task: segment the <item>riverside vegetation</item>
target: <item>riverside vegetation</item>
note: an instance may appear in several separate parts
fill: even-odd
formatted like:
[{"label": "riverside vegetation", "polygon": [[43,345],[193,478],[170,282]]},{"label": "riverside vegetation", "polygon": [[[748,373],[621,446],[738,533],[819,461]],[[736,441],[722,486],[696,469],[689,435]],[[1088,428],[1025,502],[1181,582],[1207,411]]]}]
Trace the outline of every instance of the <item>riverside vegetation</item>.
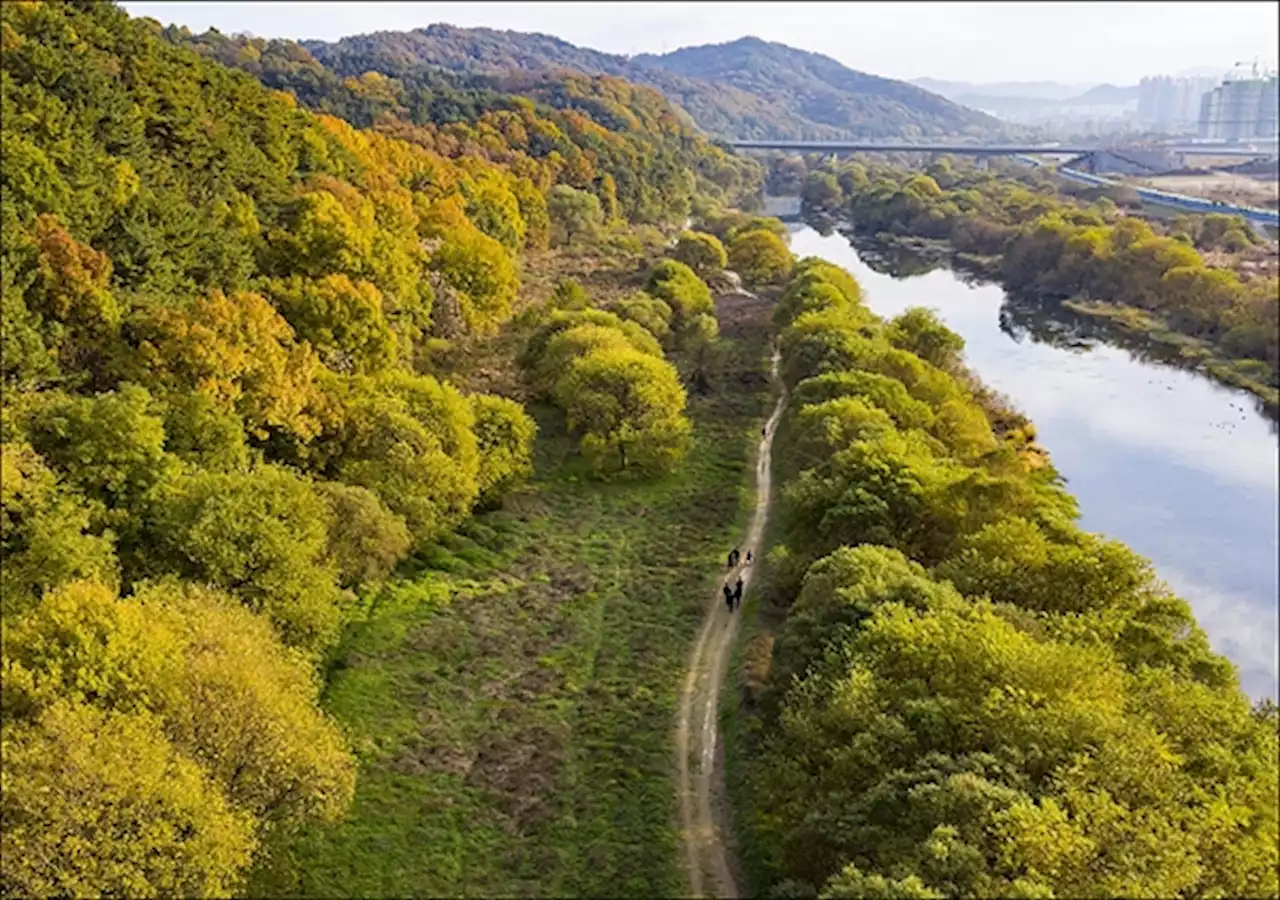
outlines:
[{"label": "riverside vegetation", "polygon": [[[1259,270],[1257,257],[1275,256],[1241,218],[1218,214],[1184,215],[1148,221],[1094,189],[1084,190],[1034,170],[1007,165],[997,172],[955,165],[944,159],[919,172],[899,166],[849,164],[805,173],[802,191],[808,209],[848,215],[856,232],[864,236],[905,237],[947,242],[958,264],[999,280],[1013,297],[1047,306],[1062,302],[1074,312],[1099,317],[1124,332],[1145,337],[1169,348],[1180,360],[1220,380],[1252,391],[1274,412],[1280,399],[1280,285],[1273,259]],[[1116,198],[1127,204],[1123,189]]]},{"label": "riverside vegetation", "polygon": [[[1275,712],[1250,709],[1186,611],[1126,549],[1074,531],[1072,508],[1025,423],[963,372],[956,338],[923,313],[882,325],[858,305],[856,282],[831,266],[791,259],[780,223],[731,209],[760,190],[762,169],[706,142],[657,94],[613,78],[547,74],[481,89],[440,77],[339,76],[287,41],[260,67],[258,43],[170,31],[103,2],[0,5],[0,227],[3,403],[0,407],[0,667],[0,894],[253,895],[677,894],[681,889],[670,737],[680,672],[717,564],[744,517],[750,454],[769,399],[767,301],[709,289],[727,263],[775,305],[793,411],[780,438],[786,547],[769,557],[776,606],[800,593],[772,655],[758,652],[761,754],[743,801],[762,877],[792,890],[1275,894]],[[693,214],[706,229],[670,237]]]},{"label": "riverside vegetation", "polygon": [[742,856],[757,891],[776,897],[1113,896],[1277,896],[1277,713],[1269,700],[1250,706],[1228,661],[1211,651],[1187,604],[1155,578],[1149,563],[1121,544],[1079,530],[1075,504],[1035,440],[1032,425],[989,392],[963,365],[963,341],[922,308],[883,322],[861,303],[857,283],[842,270],[814,258],[798,261],[776,307],[784,375],[792,398],[775,440],[780,506],[766,561],[769,585],[739,665],[744,708],[728,710],[728,740]]}]

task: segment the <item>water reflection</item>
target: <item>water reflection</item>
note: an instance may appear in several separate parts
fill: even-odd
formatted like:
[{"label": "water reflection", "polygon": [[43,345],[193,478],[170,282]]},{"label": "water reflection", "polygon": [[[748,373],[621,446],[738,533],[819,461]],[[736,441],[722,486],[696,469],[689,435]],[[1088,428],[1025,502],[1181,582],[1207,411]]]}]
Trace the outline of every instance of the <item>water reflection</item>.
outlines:
[{"label": "water reflection", "polygon": [[[1141,335],[1115,328],[1104,319],[1079,313],[1061,304],[1015,294],[1005,294],[998,315],[999,329],[1015,341],[1032,340],[1066,350],[1085,352],[1099,345],[1118,345],[1143,362],[1165,364],[1195,372],[1195,365],[1180,356],[1176,349]],[[844,238],[852,244],[862,262],[873,272],[899,280],[917,277],[948,268],[951,264],[951,253],[941,245],[929,242],[888,243],[845,232]],[[1272,434],[1280,434],[1280,420],[1260,397],[1245,392],[1254,409],[1270,423]],[[949,277],[971,287],[989,285],[990,281],[973,272],[956,269],[949,271]]]},{"label": "water reflection", "polygon": [[1158,351],[1132,343],[1120,348],[1096,319],[1007,297],[999,286],[959,277],[935,259],[914,259],[904,250],[856,250],[839,234],[824,237],[805,227],[793,229],[792,248],[798,256],[818,255],[848,269],[859,279],[871,309],[890,317],[911,306],[931,306],[966,342],[966,358],[987,384],[1006,395],[1036,423],[1040,437],[1081,506],[1083,527],[1118,538],[1155,562],[1158,573],[1191,603],[1216,648],[1237,663],[1246,689],[1255,696],[1276,696],[1280,656],[1277,560],[1280,556],[1280,450],[1274,421],[1260,413],[1257,397],[1163,362]]}]

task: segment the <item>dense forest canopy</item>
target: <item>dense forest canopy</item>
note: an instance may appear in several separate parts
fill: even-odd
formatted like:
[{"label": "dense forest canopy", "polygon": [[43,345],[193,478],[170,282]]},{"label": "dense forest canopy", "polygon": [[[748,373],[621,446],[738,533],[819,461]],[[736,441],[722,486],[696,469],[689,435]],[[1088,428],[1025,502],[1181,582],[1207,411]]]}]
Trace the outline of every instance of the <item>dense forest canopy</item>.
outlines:
[{"label": "dense forest canopy", "polygon": [[[608,77],[520,75],[490,89],[457,88],[444,81],[337,77],[292,44],[189,37],[104,3],[10,2],[1,9],[0,256],[3,261],[2,551],[5,780],[0,893],[235,893],[257,851],[282,831],[342,817],[352,796],[355,766],[343,735],[317,704],[317,671],[347,622],[400,561],[516,487],[531,473],[535,422],[517,401],[457,390],[434,361],[450,338],[493,334],[515,313],[525,257],[637,224],[675,226],[687,216],[695,194],[728,203],[758,190],[760,166],[728,155],[691,130],[658,93]],[[588,455],[630,450],[624,468],[665,471],[678,462],[687,434],[682,383],[653,336],[629,318],[617,333],[634,344],[587,352],[558,393]],[[676,324],[680,342],[716,331],[714,321]],[[611,419],[600,411],[620,391],[626,409]],[[627,309],[641,318],[660,301],[635,299]]]}]

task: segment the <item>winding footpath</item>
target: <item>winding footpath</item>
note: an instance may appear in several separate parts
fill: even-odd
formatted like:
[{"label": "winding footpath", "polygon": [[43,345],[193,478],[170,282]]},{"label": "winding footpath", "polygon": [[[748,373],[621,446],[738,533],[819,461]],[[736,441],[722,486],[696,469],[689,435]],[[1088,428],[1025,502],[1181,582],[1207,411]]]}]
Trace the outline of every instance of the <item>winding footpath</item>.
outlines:
[{"label": "winding footpath", "polygon": [[[727,844],[727,808],[723,788],[719,761],[717,723],[720,693],[741,614],[726,611],[718,582],[689,659],[680,698],[676,737],[682,839],[690,896],[740,897]],[[784,386],[767,424],[759,446],[756,468],[756,503],[750,527],[740,547],[744,555],[749,548],[758,559],[770,502],[771,480],[771,448],[774,432],[787,400]],[[752,567],[741,565],[727,577],[741,576],[745,590],[751,583]],[[779,354],[776,348],[771,360],[771,377],[778,379]]]}]

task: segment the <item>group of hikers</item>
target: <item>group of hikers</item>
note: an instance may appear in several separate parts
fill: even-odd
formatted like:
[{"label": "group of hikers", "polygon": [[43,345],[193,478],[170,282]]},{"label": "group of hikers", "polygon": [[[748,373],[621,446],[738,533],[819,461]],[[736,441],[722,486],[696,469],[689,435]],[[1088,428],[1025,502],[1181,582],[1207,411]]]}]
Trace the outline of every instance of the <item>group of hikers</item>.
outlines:
[{"label": "group of hikers", "polygon": [[[731,613],[740,606],[744,587],[743,579],[739,576],[732,589],[727,581],[723,587],[723,592],[727,609]],[[728,568],[731,572],[738,564],[741,558],[740,550],[735,547],[728,555]],[[749,566],[752,562],[752,552],[748,549],[744,563]]]}]

